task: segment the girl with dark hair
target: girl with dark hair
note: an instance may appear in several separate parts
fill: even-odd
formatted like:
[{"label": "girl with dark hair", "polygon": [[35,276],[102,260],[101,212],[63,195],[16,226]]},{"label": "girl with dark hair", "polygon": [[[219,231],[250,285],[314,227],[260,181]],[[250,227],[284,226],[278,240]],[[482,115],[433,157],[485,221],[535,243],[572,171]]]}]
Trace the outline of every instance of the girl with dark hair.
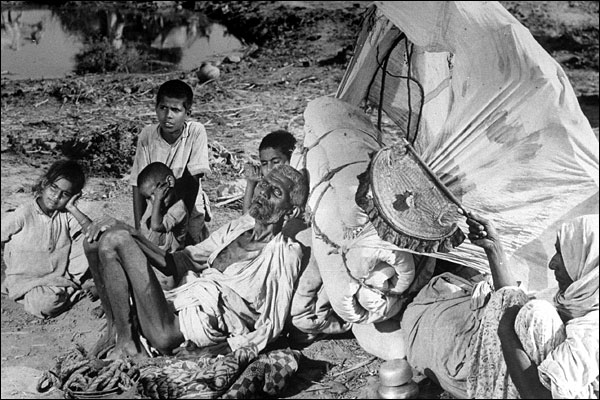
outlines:
[{"label": "girl with dark hair", "polygon": [[1,241],[4,250],[4,260],[6,264],[6,276],[2,286],[2,292],[8,294],[9,298],[23,304],[26,311],[40,318],[47,318],[56,316],[70,308],[82,296],[81,281],[88,268],[87,262],[83,252],[81,231],[89,226],[91,220],[77,208],[75,204],[85,183],[85,176],[81,166],[74,160],[60,160],[51,165],[34,188],[35,197],[12,212],[2,216]]}]

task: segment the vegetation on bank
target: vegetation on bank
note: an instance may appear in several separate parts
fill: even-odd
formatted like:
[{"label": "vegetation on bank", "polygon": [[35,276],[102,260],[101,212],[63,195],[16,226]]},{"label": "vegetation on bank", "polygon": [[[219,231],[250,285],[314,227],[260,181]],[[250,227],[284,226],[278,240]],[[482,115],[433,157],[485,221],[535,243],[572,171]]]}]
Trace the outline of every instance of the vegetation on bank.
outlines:
[{"label": "vegetation on bank", "polygon": [[[313,94],[322,95],[334,91],[352,54],[352,46],[360,28],[364,7],[358,3],[347,8],[330,9],[284,5],[280,2],[256,1],[156,1],[152,2],[102,2],[102,7],[126,7],[151,14],[166,8],[181,8],[188,12],[203,13],[210,19],[225,25],[230,32],[247,44],[249,50],[240,63],[221,65],[223,79],[218,83],[199,84],[194,72],[163,68],[152,74],[133,73],[144,59],[134,48],[115,49],[102,40],[81,56],[81,65],[77,75],[58,80],[18,82],[2,79],[2,108],[3,114],[2,151],[15,151],[27,157],[43,154],[79,157],[93,176],[122,177],[130,168],[139,129],[153,117],[153,97],[160,82],[168,78],[179,77],[195,85],[197,112],[195,116],[216,125],[214,130],[225,133],[228,128],[240,126],[244,117],[256,118],[251,125],[260,126],[260,121],[269,121],[268,112],[280,119],[297,117]],[[574,2],[581,22],[578,26],[553,21],[544,2],[534,6],[526,2],[504,1],[506,8],[528,26],[538,41],[561,62],[572,79],[584,73],[596,78],[593,89],[572,82],[576,90],[588,95],[584,101],[598,104],[598,23],[585,18],[585,13],[598,13],[598,2]],[[98,2],[63,1],[51,5],[61,12],[76,15],[79,7],[100,7]],[[254,113],[240,111],[235,115],[206,111],[212,103],[215,110],[242,107],[244,103],[264,103],[255,108]],[[295,98],[294,107],[279,107],[260,93],[277,92],[284,98]],[[24,2],[3,2],[3,8],[22,6]],[[243,90],[245,95],[236,94],[231,90]],[[232,152],[244,150],[233,147]]]}]

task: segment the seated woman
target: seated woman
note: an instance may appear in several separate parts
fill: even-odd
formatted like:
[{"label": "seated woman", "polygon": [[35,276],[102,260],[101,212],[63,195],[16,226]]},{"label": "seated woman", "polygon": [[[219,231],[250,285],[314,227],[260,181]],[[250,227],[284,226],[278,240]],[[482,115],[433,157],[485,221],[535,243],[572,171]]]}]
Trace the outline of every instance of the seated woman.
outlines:
[{"label": "seated woman", "polygon": [[543,300],[530,300],[512,278],[498,235],[491,222],[470,213],[467,217],[470,241],[486,250],[492,276],[493,290],[485,280],[476,284],[449,273],[445,273],[433,279],[418,295],[402,316],[401,326],[407,337],[407,357],[412,366],[435,380],[456,398],[598,398],[599,349],[598,296],[599,283],[598,244],[598,215],[583,216],[563,224],[559,231],[556,245],[557,253],[550,261],[549,268],[554,270],[559,288],[552,304]]}]

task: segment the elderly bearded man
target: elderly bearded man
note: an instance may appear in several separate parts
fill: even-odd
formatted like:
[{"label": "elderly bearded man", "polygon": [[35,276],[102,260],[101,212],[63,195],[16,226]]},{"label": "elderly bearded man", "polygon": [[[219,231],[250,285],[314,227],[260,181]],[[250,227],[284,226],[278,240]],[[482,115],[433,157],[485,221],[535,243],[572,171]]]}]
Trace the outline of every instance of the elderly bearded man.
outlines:
[{"label": "elderly bearded man", "polygon": [[[107,320],[106,331],[92,352],[97,354],[114,342],[115,347],[106,358],[138,357],[145,356],[138,337],[143,336],[160,354],[169,355],[182,349],[180,345],[186,340],[193,342],[197,347],[208,349],[207,354],[223,354],[254,342],[260,351],[281,333],[288,314],[296,280],[300,272],[302,253],[300,245],[281,233],[285,221],[302,213],[309,192],[305,176],[287,164],[271,171],[258,185],[249,213],[225,225],[213,233],[203,242],[173,253],[167,253],[145,239],[131,227],[121,223],[105,225],[98,223],[87,239],[93,243],[105,229],[97,244],[86,245],[86,252]],[[150,264],[174,279],[180,285],[171,291],[163,292]]]}]

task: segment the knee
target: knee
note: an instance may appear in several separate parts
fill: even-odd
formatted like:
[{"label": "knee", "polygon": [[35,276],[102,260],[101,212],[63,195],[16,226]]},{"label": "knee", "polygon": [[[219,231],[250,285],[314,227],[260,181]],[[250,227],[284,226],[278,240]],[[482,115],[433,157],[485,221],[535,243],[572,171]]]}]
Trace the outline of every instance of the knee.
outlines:
[{"label": "knee", "polygon": [[127,230],[120,228],[109,230],[103,233],[97,245],[96,246],[96,250],[101,253],[104,253],[112,251],[120,245],[132,237]]},{"label": "knee", "polygon": [[86,256],[88,257],[93,254],[97,254],[99,247],[99,242],[95,241],[91,243],[84,239],[83,244],[83,249]]},{"label": "knee", "polygon": [[305,313],[293,315],[290,319],[290,324],[292,329],[300,331],[306,333],[316,333],[320,332],[325,325],[326,321],[318,319],[316,315],[312,313],[307,312]]},{"label": "knee", "polygon": [[515,320],[515,331],[527,355],[533,360],[535,364],[539,365],[554,348],[565,340],[566,334],[563,323],[554,306],[550,303],[544,300],[531,300],[521,308]]},{"label": "knee", "polygon": [[98,253],[99,249],[99,242],[94,242],[90,243],[86,240],[84,240],[83,243],[83,252],[88,261],[88,265],[92,266],[94,263],[89,260],[93,259]]},{"label": "knee", "polygon": [[21,301],[24,307],[25,311],[39,318],[51,318],[61,313],[65,308],[68,302],[68,295],[65,290],[53,290],[48,287],[44,287],[40,286],[33,289],[25,295]]},{"label": "knee", "polygon": [[525,310],[529,310],[534,313],[549,313],[556,312],[556,309],[553,304],[545,300],[537,299],[533,299],[528,301],[522,309]]},{"label": "knee", "polygon": [[491,302],[498,302],[501,309],[505,309],[512,306],[516,305],[521,306],[527,303],[529,299],[525,292],[521,289],[513,286],[503,287],[496,291],[492,297]]},{"label": "knee", "polygon": [[540,325],[555,324],[562,325],[562,321],[555,307],[547,301],[538,299],[534,299],[529,301],[520,309],[515,321],[515,326],[521,326],[524,330],[528,331],[534,327],[539,327]]},{"label": "knee", "polygon": [[505,297],[512,298],[516,297],[518,298],[525,294],[523,290],[515,286],[506,286],[497,290],[496,292],[501,294]]},{"label": "knee", "polygon": [[402,358],[406,358],[407,354],[405,339],[398,320],[394,318],[379,323],[365,324],[352,324],[352,331],[357,341],[362,348],[369,353],[382,359],[387,360]]}]

